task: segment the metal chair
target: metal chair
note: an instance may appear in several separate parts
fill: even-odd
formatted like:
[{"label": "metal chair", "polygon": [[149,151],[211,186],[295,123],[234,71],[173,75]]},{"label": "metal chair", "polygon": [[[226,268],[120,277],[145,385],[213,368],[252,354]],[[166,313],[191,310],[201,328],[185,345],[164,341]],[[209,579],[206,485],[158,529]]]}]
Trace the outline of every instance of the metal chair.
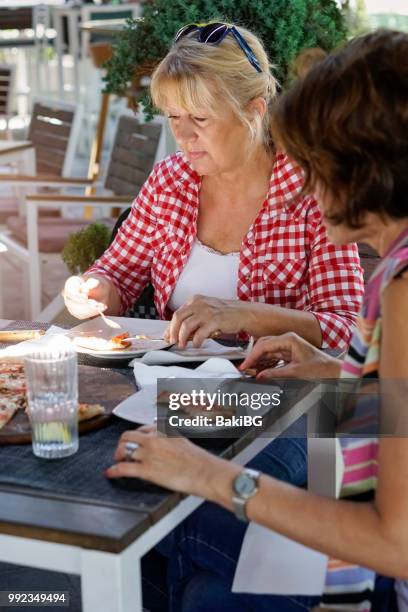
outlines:
[{"label": "metal chair", "polygon": [[38,174],[49,174],[53,176],[69,177],[72,171],[72,167],[83,119],[83,108],[77,104],[58,101],[58,102],[37,98],[34,102],[28,134],[28,139],[34,144],[36,151],[36,169]]},{"label": "metal chair", "polygon": [[[29,184],[32,190],[34,183],[37,189],[44,187],[48,188],[52,182],[54,188],[58,186],[62,178],[71,177],[76,152],[83,119],[83,107],[75,104],[38,98],[34,101],[27,139],[35,149],[35,165],[32,176],[17,174],[0,174],[0,185],[7,185],[13,189],[9,197],[0,199],[0,223],[4,223],[10,216],[23,212],[25,189]],[[85,179],[78,183],[83,185]]]},{"label": "metal chair", "polygon": [[[45,69],[46,63],[43,51],[46,45],[51,45],[56,32],[51,28],[50,7],[46,2],[8,2],[9,6],[0,6],[0,49],[6,57],[6,61],[15,62],[15,49],[24,54],[24,60],[19,69],[19,80],[23,82],[24,89],[18,94],[26,96],[28,91],[30,97],[33,92],[43,92],[44,88],[41,79],[40,64]],[[29,76],[30,72],[35,77],[31,80]],[[43,76],[47,78],[43,69]],[[50,83],[48,78],[45,84]],[[65,0],[59,0],[62,4]]]}]

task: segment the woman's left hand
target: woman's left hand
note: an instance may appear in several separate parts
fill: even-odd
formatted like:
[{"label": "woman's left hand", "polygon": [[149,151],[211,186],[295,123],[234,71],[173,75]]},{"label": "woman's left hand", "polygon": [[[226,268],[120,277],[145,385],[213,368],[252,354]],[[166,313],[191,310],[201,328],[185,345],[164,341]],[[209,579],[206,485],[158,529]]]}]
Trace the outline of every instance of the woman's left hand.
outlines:
[{"label": "woman's left hand", "polygon": [[[228,463],[210,454],[184,438],[169,438],[157,432],[156,426],[143,426],[136,430],[125,432],[120,438],[114,457],[117,463],[106,470],[105,475],[110,478],[132,477],[144,479],[170,489],[203,497],[211,498],[211,488],[214,483],[214,477],[220,470],[220,463],[228,465]],[[127,459],[127,449],[125,445],[130,442],[138,445],[132,454],[132,460]]]},{"label": "woman's left hand", "polygon": [[174,313],[170,324],[165,333],[165,337],[172,343],[176,343],[183,349],[191,339],[194,347],[199,347],[206,338],[215,337],[221,333],[226,334],[236,334],[246,329],[246,316],[248,312],[245,303],[235,300],[227,300],[199,295],[195,295]]}]

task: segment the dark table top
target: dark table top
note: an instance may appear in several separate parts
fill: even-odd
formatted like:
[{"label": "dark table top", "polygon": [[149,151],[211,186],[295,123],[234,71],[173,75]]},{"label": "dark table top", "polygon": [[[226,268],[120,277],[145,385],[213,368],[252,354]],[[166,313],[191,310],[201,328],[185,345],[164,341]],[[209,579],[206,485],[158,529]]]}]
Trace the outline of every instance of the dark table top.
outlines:
[{"label": "dark table top", "polygon": [[[52,462],[33,459],[30,446],[0,447],[0,533],[73,545],[116,553],[120,552],[158,521],[181,501],[181,495],[136,479],[128,479],[116,485],[103,478],[103,468],[111,464],[114,449],[119,435],[127,429],[133,429],[134,424],[116,418],[105,428],[81,437],[79,451],[72,457]],[[259,436],[259,428],[254,428],[238,438],[222,439],[201,439],[196,442],[209,450],[227,459],[233,458]],[[314,383],[304,384],[277,410],[271,410],[266,428],[288,413],[301,398],[312,390]],[[43,327],[45,325],[26,322],[18,322],[21,328]],[[132,369],[123,369],[126,376],[133,377]],[[39,461],[33,468],[32,461]],[[17,326],[15,321],[10,327]]]}]

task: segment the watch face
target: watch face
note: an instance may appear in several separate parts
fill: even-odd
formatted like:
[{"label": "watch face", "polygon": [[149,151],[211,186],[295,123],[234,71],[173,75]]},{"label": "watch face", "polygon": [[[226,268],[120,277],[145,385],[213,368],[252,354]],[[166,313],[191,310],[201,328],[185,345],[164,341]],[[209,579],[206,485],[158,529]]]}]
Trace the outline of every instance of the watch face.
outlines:
[{"label": "watch face", "polygon": [[252,476],[244,472],[239,475],[236,479],[234,485],[235,492],[241,497],[247,497],[251,496],[253,492],[257,489],[257,484]]}]

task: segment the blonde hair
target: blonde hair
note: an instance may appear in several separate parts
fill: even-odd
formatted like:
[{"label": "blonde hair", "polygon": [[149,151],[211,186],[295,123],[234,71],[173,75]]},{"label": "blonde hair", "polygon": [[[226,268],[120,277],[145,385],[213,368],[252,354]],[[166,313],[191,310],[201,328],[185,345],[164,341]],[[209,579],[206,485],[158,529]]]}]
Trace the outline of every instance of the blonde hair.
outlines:
[{"label": "blonde hair", "polygon": [[[177,104],[195,116],[204,108],[212,109],[215,114],[227,105],[247,128],[250,135],[250,146],[262,145],[269,151],[273,149],[273,145],[270,132],[270,108],[277,91],[277,82],[271,72],[271,66],[261,40],[245,28],[235,26],[254,52],[263,72],[258,72],[250,62],[232,35],[228,34],[219,44],[201,43],[194,37],[194,32],[180,39],[170,50],[154,71],[151,82],[151,93],[153,101],[157,108],[164,109],[168,101],[167,95],[170,87],[175,94]],[[250,114],[249,109],[250,101],[262,96],[266,101],[267,109],[264,116]]]}]

